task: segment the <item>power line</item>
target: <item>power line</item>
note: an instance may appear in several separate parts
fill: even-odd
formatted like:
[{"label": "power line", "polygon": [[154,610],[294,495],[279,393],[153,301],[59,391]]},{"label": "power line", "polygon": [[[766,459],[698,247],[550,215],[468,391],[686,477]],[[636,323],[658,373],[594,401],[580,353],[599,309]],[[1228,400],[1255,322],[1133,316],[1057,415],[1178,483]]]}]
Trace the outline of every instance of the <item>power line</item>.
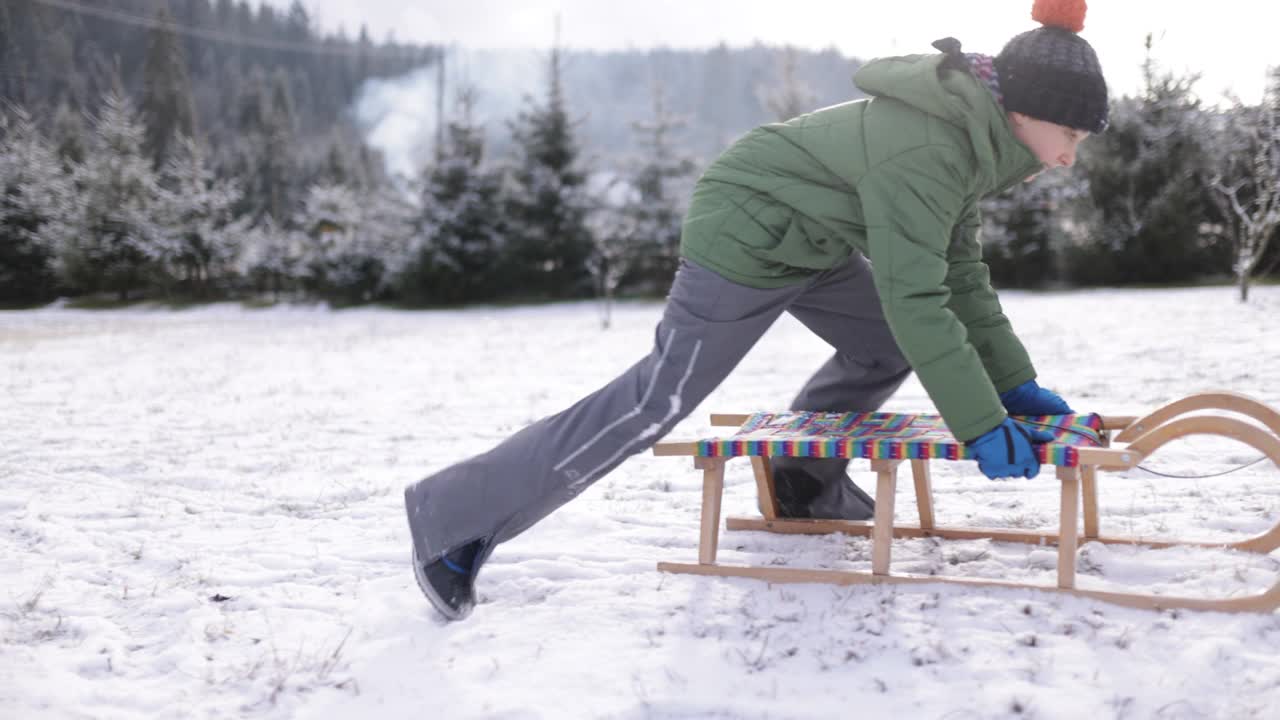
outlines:
[{"label": "power line", "polygon": [[313,42],[298,42],[251,38],[222,30],[193,26],[141,16],[109,8],[95,7],[70,0],[33,0],[39,4],[74,13],[151,29],[164,29],[180,35],[263,49],[329,55],[358,56],[362,54],[373,56],[385,56],[403,59],[408,51],[376,47],[360,48],[321,45]]}]

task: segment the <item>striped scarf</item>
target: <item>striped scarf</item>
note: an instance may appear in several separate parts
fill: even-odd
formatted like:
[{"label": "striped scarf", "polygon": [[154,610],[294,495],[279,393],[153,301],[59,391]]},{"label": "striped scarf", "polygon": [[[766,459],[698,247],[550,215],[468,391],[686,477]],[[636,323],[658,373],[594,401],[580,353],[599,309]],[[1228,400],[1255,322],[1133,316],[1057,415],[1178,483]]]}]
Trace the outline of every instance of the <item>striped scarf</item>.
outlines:
[{"label": "striped scarf", "polygon": [[964,56],[969,66],[970,72],[985,84],[988,89],[993,95],[999,105],[1003,106],[1003,96],[1001,91],[998,73],[994,65],[994,60],[993,56],[976,53],[965,53]]}]

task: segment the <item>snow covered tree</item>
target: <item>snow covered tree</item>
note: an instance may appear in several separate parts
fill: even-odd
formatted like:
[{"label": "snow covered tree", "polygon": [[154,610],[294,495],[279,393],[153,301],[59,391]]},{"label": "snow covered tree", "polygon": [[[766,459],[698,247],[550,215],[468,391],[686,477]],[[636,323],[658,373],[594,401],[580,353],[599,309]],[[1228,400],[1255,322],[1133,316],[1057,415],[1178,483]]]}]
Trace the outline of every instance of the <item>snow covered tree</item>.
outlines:
[{"label": "snow covered tree", "polygon": [[652,91],[652,118],[631,123],[641,152],[638,160],[633,161],[629,181],[633,189],[622,209],[628,244],[634,256],[634,270],[629,280],[648,292],[663,294],[668,290],[679,260],[679,248],[683,218],[697,165],[693,158],[680,152],[677,134],[688,125],[687,118],[672,114],[667,107],[664,84],[655,79]]},{"label": "snow covered tree", "polygon": [[548,84],[546,96],[541,103],[530,97],[526,97],[526,107],[510,125],[516,157],[509,173],[506,213],[511,225],[511,244],[505,258],[507,287],[517,292],[550,297],[582,296],[590,293],[590,278],[585,266],[592,244],[586,221],[589,204],[584,192],[586,173],[580,165],[580,154],[563,89],[561,51],[553,46],[548,64]]},{"label": "snow covered tree", "polygon": [[388,197],[364,193],[345,185],[315,184],[308,189],[293,225],[307,240],[305,259],[307,285],[311,291],[330,300],[345,304],[361,303],[376,299],[387,289],[390,278],[389,265],[397,261],[392,257],[405,233],[389,222],[401,215],[387,202]]},{"label": "snow covered tree", "polygon": [[1020,184],[999,196],[983,202],[982,233],[983,259],[990,270],[993,283],[1003,287],[1036,288],[1044,286],[1050,279],[1054,264],[1054,250],[1051,243],[1052,201],[1042,184],[1038,181],[1031,184]]},{"label": "snow covered tree", "polygon": [[272,83],[270,108],[263,134],[263,162],[259,165],[261,190],[273,215],[277,217],[286,217],[296,198],[298,169],[295,162],[296,148],[296,113],[287,75],[283,68],[277,68]]},{"label": "snow covered tree", "polygon": [[364,216],[364,225],[371,244],[378,256],[382,269],[377,292],[379,296],[394,294],[396,280],[415,257],[413,245],[414,226],[418,216],[414,201],[397,186],[385,182],[361,187],[355,187]]},{"label": "snow covered tree", "polygon": [[1088,192],[1087,182],[1078,175],[1059,171],[1048,173],[1030,183],[1019,183],[1004,193],[982,202],[982,234],[983,260],[989,267],[993,281],[998,286],[1025,288],[1043,288],[1061,279],[1064,251],[1070,241],[1065,227],[1071,223],[1070,214],[1060,211],[1080,201]]},{"label": "snow covered tree", "polygon": [[1242,303],[1247,301],[1251,280],[1280,224],[1280,70],[1273,70],[1262,101],[1256,106],[1239,105],[1223,115],[1224,125],[1215,136],[1216,145],[1208,169],[1208,181],[1214,201],[1230,229],[1232,270]]},{"label": "snow covered tree", "polygon": [[112,91],[105,98],[94,124],[89,150],[84,163],[76,167],[73,176],[75,201],[61,221],[59,257],[59,271],[69,285],[88,292],[107,290],[115,292],[121,301],[128,300],[131,292],[143,286],[161,251],[162,231],[155,221],[160,201],[160,189],[149,158],[144,151],[144,128],[137,120],[131,103],[121,94]]},{"label": "snow covered tree", "polygon": [[779,64],[778,77],[773,85],[762,85],[757,88],[757,96],[763,108],[769,111],[777,120],[782,122],[814,110],[818,98],[810,87],[800,78],[798,70],[798,55],[795,47],[789,45],[784,48]]},{"label": "snow covered tree", "polygon": [[588,216],[593,248],[587,264],[597,298],[601,301],[602,325],[609,328],[615,294],[624,283],[630,283],[649,293],[666,294],[678,265],[680,237],[686,200],[696,166],[693,160],[679,152],[673,136],[687,124],[686,119],[674,115],[667,109],[663,82],[656,78],[652,84],[652,118],[632,123],[640,156],[629,162],[626,174],[592,190],[591,196],[601,199]]},{"label": "snow covered tree", "polygon": [[49,136],[50,144],[65,168],[82,163],[86,153],[86,133],[83,115],[66,103],[61,103],[55,111]]},{"label": "snow covered tree", "polygon": [[475,123],[472,115],[476,98],[474,89],[464,88],[458,93],[458,113],[448,126],[439,161],[426,172],[422,187],[419,218],[415,218],[411,260],[400,277],[401,292],[408,300],[454,303],[491,299],[503,289],[498,286],[499,267],[507,241],[506,223],[501,213],[501,174],[486,165],[483,129]]},{"label": "snow covered tree", "polygon": [[362,215],[355,193],[344,185],[318,184],[310,187],[292,224],[308,239],[306,255],[306,277],[311,290],[321,295],[341,294],[350,287],[359,295],[365,280],[364,275],[371,269],[365,264],[371,259],[361,251]]},{"label": "snow covered tree", "polygon": [[180,142],[179,137],[193,137],[195,124],[191,85],[182,48],[176,35],[170,27],[172,17],[166,4],[156,15],[157,26],[150,31],[150,44],[145,62],[143,96],[139,108],[146,130],[146,147],[157,169],[162,168],[172,149]]},{"label": "snow covered tree", "polygon": [[261,68],[255,66],[241,94],[238,112],[238,134],[232,172],[241,181],[243,193],[236,213],[250,215],[256,223],[268,214],[278,223],[292,218],[297,195],[298,171],[295,157],[296,149],[294,109],[286,75],[279,68],[269,84]]},{"label": "snow covered tree", "polygon": [[1147,39],[1148,56],[1144,65],[1145,91],[1140,98],[1123,98],[1112,103],[1111,123],[1106,132],[1083,143],[1079,157],[1079,171],[1089,178],[1090,200],[1096,210],[1091,242],[1073,249],[1069,267],[1074,280],[1090,284],[1137,282],[1183,282],[1202,274],[1206,266],[1205,245],[1200,228],[1206,212],[1203,187],[1198,175],[1204,161],[1201,132],[1202,112],[1193,90],[1197,77],[1179,77],[1159,72],[1150,55],[1151,41]]},{"label": "snow covered tree", "polygon": [[329,133],[328,146],[320,163],[317,181],[338,184],[346,184],[360,188],[368,187],[374,184],[372,169],[369,165],[366,149],[352,131],[343,127],[336,127]]},{"label": "snow covered tree", "polygon": [[70,186],[57,155],[41,135],[32,119],[24,111],[15,108],[11,115],[0,115],[0,304],[29,303],[51,299],[56,283],[52,264],[54,248],[46,240],[46,226],[67,211],[66,205],[70,199]]},{"label": "snow covered tree", "polygon": [[190,138],[179,138],[176,152],[172,153],[161,176],[163,191],[160,216],[163,227],[160,260],[168,277],[175,278],[186,292],[202,298],[209,297],[217,284],[229,281],[233,272],[233,265],[240,252],[240,242],[248,224],[247,218],[235,218],[232,211],[240,190],[233,180],[217,179],[205,151],[198,142]]},{"label": "snow covered tree", "polygon": [[285,20],[284,34],[287,39],[294,42],[305,42],[310,40],[312,29],[312,22],[310,14],[301,0],[293,0],[289,6]]},{"label": "snow covered tree", "polygon": [[269,291],[275,301],[280,301],[283,292],[294,290],[308,255],[308,240],[300,233],[284,229],[269,215],[264,215],[244,234],[238,264],[239,272],[252,280],[259,292]]},{"label": "snow covered tree", "polygon": [[640,194],[633,186],[615,181],[597,188],[594,194],[602,199],[588,215],[588,224],[592,234],[592,251],[586,262],[586,267],[592,278],[594,291],[600,307],[602,328],[607,329],[611,326],[612,308],[619,286],[639,257],[633,242],[639,234],[634,217],[625,210]]}]

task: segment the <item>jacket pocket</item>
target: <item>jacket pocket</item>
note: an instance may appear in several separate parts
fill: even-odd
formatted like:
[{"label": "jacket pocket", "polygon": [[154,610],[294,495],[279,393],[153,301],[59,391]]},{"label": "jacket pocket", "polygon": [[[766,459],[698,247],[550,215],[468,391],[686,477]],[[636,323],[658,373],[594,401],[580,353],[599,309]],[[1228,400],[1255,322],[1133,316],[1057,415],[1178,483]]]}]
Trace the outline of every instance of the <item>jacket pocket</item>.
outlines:
[{"label": "jacket pocket", "polygon": [[788,209],[784,226],[772,246],[751,248],[750,252],[760,260],[778,264],[794,270],[827,270],[848,258],[849,250],[824,228],[800,213]]},{"label": "jacket pocket", "polygon": [[738,207],[738,214],[723,227],[724,233],[746,248],[756,251],[772,251],[784,246],[791,228],[794,211],[787,207],[774,202],[764,194],[757,193],[746,200]]}]

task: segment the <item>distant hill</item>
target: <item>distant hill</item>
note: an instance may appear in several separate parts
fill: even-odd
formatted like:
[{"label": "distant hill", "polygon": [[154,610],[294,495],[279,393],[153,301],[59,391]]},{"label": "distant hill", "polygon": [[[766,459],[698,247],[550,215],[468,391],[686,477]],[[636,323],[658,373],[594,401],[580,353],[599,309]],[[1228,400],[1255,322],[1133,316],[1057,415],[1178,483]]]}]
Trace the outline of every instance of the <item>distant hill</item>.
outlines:
[{"label": "distant hill", "polygon": [[[362,28],[355,37],[320,33],[302,1],[283,9],[236,0],[5,0],[0,6],[0,99],[22,106],[47,123],[60,105],[78,113],[95,111],[104,92],[118,85],[137,101],[145,93],[145,62],[159,25],[177,32],[198,133],[219,149],[237,139],[255,73],[287,83],[297,132],[303,138],[327,138],[354,119],[369,144],[383,151],[393,169],[414,173],[429,159],[435,136],[438,47],[375,43]],[[702,50],[656,48],[609,52],[565,51],[564,91],[580,129],[586,155],[608,162],[633,150],[632,122],[653,117],[653,84],[661,85],[669,112],[688,117],[688,126],[673,140],[687,153],[707,161],[745,130],[788,113],[770,109],[771,99],[804,111],[860,97],[850,78],[861,62],[834,50],[810,51],[757,44],[743,49],[720,46]],[[457,85],[468,81],[479,90],[478,114],[485,123],[492,156],[501,155],[508,140],[506,122],[519,111],[524,96],[546,97],[549,50],[447,50],[446,108],[450,110]]]}]

